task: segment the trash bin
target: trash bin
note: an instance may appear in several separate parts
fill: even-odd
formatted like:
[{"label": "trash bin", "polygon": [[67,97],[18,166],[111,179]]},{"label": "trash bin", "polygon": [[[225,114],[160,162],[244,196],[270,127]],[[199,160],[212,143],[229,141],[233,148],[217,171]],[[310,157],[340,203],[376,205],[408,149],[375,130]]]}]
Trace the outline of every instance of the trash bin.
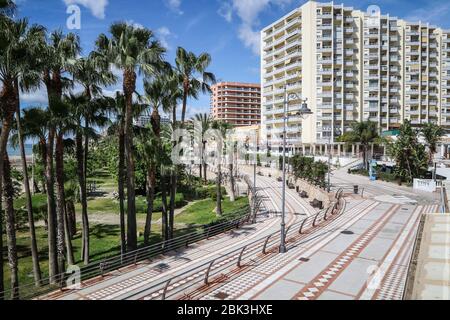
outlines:
[{"label": "trash bin", "polygon": [[356,185],[354,187],[354,194],[357,194],[355,195],[359,194],[359,187],[360,186]]}]

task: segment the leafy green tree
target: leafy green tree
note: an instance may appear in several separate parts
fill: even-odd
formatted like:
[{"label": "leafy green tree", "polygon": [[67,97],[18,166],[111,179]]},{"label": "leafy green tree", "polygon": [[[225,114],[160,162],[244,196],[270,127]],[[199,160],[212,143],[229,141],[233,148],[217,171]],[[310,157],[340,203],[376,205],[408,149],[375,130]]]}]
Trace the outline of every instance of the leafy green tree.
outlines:
[{"label": "leafy green tree", "polygon": [[423,125],[422,130],[421,130],[423,137],[424,137],[426,142],[426,146],[428,147],[430,164],[433,164],[434,158],[434,156],[437,152],[437,145],[439,141],[445,134],[445,130],[440,126],[436,124],[430,122]]},{"label": "leafy green tree", "polygon": [[390,145],[388,153],[396,160],[396,166],[394,172],[396,176],[407,182],[412,182],[414,178],[421,178],[424,176],[428,169],[429,158],[424,145],[418,142],[418,138],[419,134],[418,130],[413,128],[409,120],[405,120],[404,124],[400,128],[400,133],[395,142]]}]

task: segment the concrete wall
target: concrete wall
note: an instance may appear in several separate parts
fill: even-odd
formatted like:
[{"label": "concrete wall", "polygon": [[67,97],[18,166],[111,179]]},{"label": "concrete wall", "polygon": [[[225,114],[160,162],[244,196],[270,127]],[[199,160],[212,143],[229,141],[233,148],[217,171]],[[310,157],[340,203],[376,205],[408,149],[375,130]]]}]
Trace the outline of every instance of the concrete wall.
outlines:
[{"label": "concrete wall", "polygon": [[[324,190],[312,185],[307,182],[300,179],[296,181],[292,175],[286,175],[289,182],[294,184],[297,189],[298,186],[299,191],[306,191],[309,197],[307,201],[312,201],[316,199],[323,202],[324,207],[328,207],[331,203],[333,201],[334,195],[333,193],[329,194]],[[282,177],[282,171],[272,168],[258,167],[257,172],[263,173],[266,177],[270,175],[275,179]]]}]

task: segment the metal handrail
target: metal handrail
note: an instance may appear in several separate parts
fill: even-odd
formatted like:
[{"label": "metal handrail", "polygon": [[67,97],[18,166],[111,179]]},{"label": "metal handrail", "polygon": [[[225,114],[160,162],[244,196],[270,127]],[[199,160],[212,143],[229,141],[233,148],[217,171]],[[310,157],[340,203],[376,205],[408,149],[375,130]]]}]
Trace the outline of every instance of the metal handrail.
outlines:
[{"label": "metal handrail", "polygon": [[[192,268],[186,271],[181,275],[177,275],[169,279],[170,283],[176,283],[176,279],[180,280],[179,284],[183,283],[186,285],[174,285],[169,295],[174,296],[181,294],[186,288],[191,287],[196,284],[202,284],[207,287],[212,283],[211,278],[220,273],[221,277],[226,276],[220,272],[227,270],[227,273],[238,272],[242,265],[243,256],[245,251],[247,256],[252,255],[253,259],[257,258],[262,259],[268,254],[267,247],[272,244],[277,249],[279,240],[277,238],[280,232],[274,232],[273,234],[260,238],[234,250],[226,254],[219,258],[215,258],[211,261],[207,261],[200,265]],[[157,298],[160,296],[161,288],[169,280],[165,279],[135,293],[128,297],[128,299],[137,298],[137,299],[150,296]],[[298,236],[295,231],[297,227],[301,224],[303,225],[305,220],[311,220],[317,216],[311,216],[292,225],[289,231],[293,229],[292,237]],[[345,200],[340,196],[333,205],[337,204],[339,209],[337,212],[343,213],[345,209]],[[188,283],[182,280],[189,279],[196,281]],[[286,240],[290,237],[289,233],[286,233]],[[200,275],[206,274],[205,278],[200,278]],[[166,289],[164,299],[168,298]],[[234,267],[239,270],[228,270]],[[322,215],[327,210],[322,210]],[[215,270],[212,265],[216,266]]]},{"label": "metal handrail", "polygon": [[[244,216],[239,218],[221,223],[197,226],[188,229],[193,229],[193,232],[187,233],[175,238],[167,240],[144,247],[122,254],[103,259],[89,264],[80,268],[81,281],[83,281],[94,278],[98,276],[102,277],[109,272],[123,268],[131,265],[135,265],[139,262],[153,258],[171,251],[186,247],[190,244],[198,242],[218,235],[227,232],[250,222],[251,218],[251,212],[246,211]],[[47,294],[56,290],[61,289],[60,285],[56,285],[50,284],[50,277],[41,280],[41,286],[37,288],[33,282],[19,287],[19,292],[29,289],[33,292],[26,295],[21,295],[22,299],[32,298],[40,295]],[[62,279],[61,283],[66,280],[68,276],[66,273],[55,275],[53,279]],[[256,191],[252,197],[258,202],[260,197]],[[5,298],[11,291],[11,289],[3,291]],[[242,175],[241,178],[248,181],[248,175]],[[249,186],[253,185],[249,182]],[[235,213],[241,212],[237,210]]]}]

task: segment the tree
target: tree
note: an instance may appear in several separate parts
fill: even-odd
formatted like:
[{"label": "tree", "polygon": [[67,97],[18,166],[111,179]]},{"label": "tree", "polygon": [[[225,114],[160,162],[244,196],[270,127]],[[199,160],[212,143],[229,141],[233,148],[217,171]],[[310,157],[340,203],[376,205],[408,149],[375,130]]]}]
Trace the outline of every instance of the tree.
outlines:
[{"label": "tree", "polygon": [[[83,98],[79,99],[77,114],[78,128],[76,132],[77,156],[79,180],[80,192],[82,208],[82,222],[83,226],[82,243],[82,251],[81,249],[82,258],[85,264],[89,264],[89,224],[87,210],[87,163],[89,148],[89,138],[92,134],[91,127],[103,126],[106,121],[105,112],[106,111],[101,103],[92,103],[92,99],[101,95],[102,91],[101,86],[107,86],[115,83],[116,79],[114,75],[109,69],[108,63],[102,60],[103,56],[93,52],[86,58],[79,58],[70,69],[75,81],[81,84],[83,88]],[[84,128],[80,124],[84,118]],[[84,134],[84,149],[82,140]]]},{"label": "tree", "polygon": [[[207,165],[205,161],[205,153],[207,141],[206,138],[206,133],[211,127],[213,123],[211,116],[205,113],[206,114],[196,114],[194,117],[195,122],[201,127],[194,127],[194,136],[198,137],[202,140],[198,142],[201,148],[200,153],[200,164],[199,168],[200,174],[200,179],[202,176],[202,167],[203,169],[203,173],[204,183],[207,184]],[[199,132],[195,132],[196,130]]]},{"label": "tree", "polygon": [[203,53],[197,56],[192,52],[187,52],[184,48],[178,47],[176,55],[176,66],[175,68],[181,82],[183,95],[182,96],[182,108],[181,119],[182,125],[184,125],[187,108],[187,102],[188,98],[192,98],[197,99],[200,92],[207,93],[211,93],[210,85],[216,83],[215,75],[207,70],[211,62],[211,57],[208,53]]},{"label": "tree", "polygon": [[223,214],[222,209],[222,173],[221,166],[222,168],[223,155],[233,151],[231,150],[227,150],[227,145],[225,142],[227,138],[228,132],[232,127],[229,123],[218,121],[213,121],[212,125],[212,129],[216,130],[214,138],[217,144],[217,148],[216,161],[217,165],[216,188],[216,213],[219,217]]},{"label": "tree", "polygon": [[[47,90],[49,106],[49,110],[56,110],[61,107],[62,102],[63,90],[71,85],[71,81],[66,76],[77,56],[81,52],[79,37],[72,33],[65,35],[60,31],[53,31],[48,39],[43,39],[42,48],[41,59],[42,75],[41,73],[42,80]],[[46,152],[46,164],[45,173],[46,187],[48,202],[48,232],[49,254],[49,271],[50,283],[54,284],[57,280],[56,276],[59,269],[58,265],[57,236],[64,235],[64,230],[60,229],[65,225],[62,223],[58,223],[57,217],[64,217],[64,212],[56,212],[54,189],[54,180],[55,182],[53,161],[54,155],[54,149],[56,134],[56,123],[49,116]],[[64,207],[58,206],[58,210],[64,210]]]},{"label": "tree", "polygon": [[[148,246],[151,227],[151,221],[153,210],[153,204],[156,185],[156,170],[157,166],[160,161],[158,156],[161,142],[161,117],[159,111],[161,108],[166,112],[171,112],[175,109],[178,90],[177,82],[174,80],[172,72],[168,72],[167,74],[159,76],[152,80],[146,80],[144,83],[144,88],[146,95],[146,99],[152,108],[151,119],[151,132],[148,132],[147,142],[141,144],[142,148],[146,157],[147,171],[146,185],[147,195],[147,215],[144,236],[144,244]],[[173,216],[164,218],[169,222],[169,238],[173,233]],[[171,196],[170,203],[170,207],[174,206],[174,202],[175,198]],[[163,215],[167,215],[167,212],[163,212]],[[173,127],[176,125],[173,122]]]},{"label": "tree", "polygon": [[363,150],[363,159],[365,168],[368,168],[368,152],[370,144],[375,143],[379,139],[379,135],[376,123],[371,121],[367,121],[363,122],[354,122],[351,127],[352,131],[347,132],[342,136],[340,137],[340,141],[351,143],[358,143],[362,146]]},{"label": "tree", "polygon": [[437,145],[440,139],[445,135],[445,131],[442,127],[430,122],[425,124],[424,125],[421,131],[424,138],[426,142],[426,146],[428,147],[430,164],[433,164],[434,160],[434,156],[437,152]]},{"label": "tree", "polygon": [[3,177],[3,198],[5,205],[5,215],[6,229],[8,253],[8,261],[10,269],[11,297],[13,299],[19,299],[19,288],[18,265],[16,238],[16,231],[15,214],[13,202],[14,198],[14,190],[11,175],[11,169],[8,154],[5,152],[3,166],[4,164]]},{"label": "tree", "polygon": [[425,146],[418,141],[418,131],[412,127],[409,120],[405,120],[404,124],[400,128],[400,133],[395,142],[390,145],[388,153],[396,160],[395,175],[405,181],[412,182],[414,178],[422,178],[428,169],[428,165],[429,161]]},{"label": "tree", "polygon": [[[35,89],[39,83],[39,69],[35,62],[38,51],[39,41],[43,35],[45,30],[42,26],[34,25],[30,26],[25,18],[17,21],[7,20],[3,21],[2,25],[6,28],[3,32],[0,38],[4,37],[9,44],[7,50],[1,55],[2,67],[0,73],[3,84],[8,83],[12,84],[14,107],[14,113],[11,107],[9,111],[2,105],[2,109],[8,113],[3,115],[7,122],[11,121],[11,115],[15,114],[16,140],[21,153],[22,166],[24,177],[24,184],[27,203],[28,222],[30,234],[30,245],[32,254],[33,270],[36,285],[40,284],[41,277],[33,216],[30,190],[28,178],[27,165],[25,154],[20,109],[20,95],[21,91],[27,91]],[[2,134],[6,134],[10,128],[6,125]]]},{"label": "tree", "polygon": [[144,28],[139,28],[123,23],[115,23],[110,27],[111,39],[104,34],[100,35],[96,43],[97,51],[101,54],[117,68],[123,71],[123,91],[125,98],[125,126],[124,130],[126,162],[127,198],[127,250],[135,250],[137,247],[137,233],[136,218],[135,195],[135,164],[133,154],[133,133],[132,129],[133,111],[133,95],[136,90],[136,85],[137,73],[143,73],[150,76],[157,74],[163,67],[162,56],[165,50],[158,41],[153,39],[153,32]]}]

